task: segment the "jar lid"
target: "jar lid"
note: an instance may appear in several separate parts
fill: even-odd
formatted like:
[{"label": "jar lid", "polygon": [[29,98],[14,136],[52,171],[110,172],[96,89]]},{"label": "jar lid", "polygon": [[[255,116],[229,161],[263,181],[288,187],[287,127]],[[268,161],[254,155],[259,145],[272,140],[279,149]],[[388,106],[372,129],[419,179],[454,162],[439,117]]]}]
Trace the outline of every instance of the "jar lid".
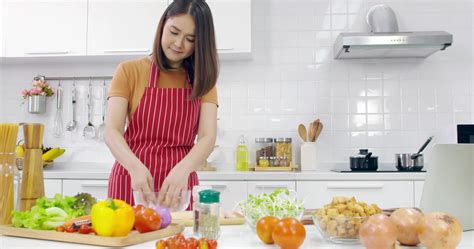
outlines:
[{"label": "jar lid", "polygon": [[263,138],[255,138],[255,142],[258,143],[269,143],[273,142],[273,138],[265,138],[261,137]]},{"label": "jar lid", "polygon": [[261,156],[260,155],[259,160],[268,160],[268,157],[266,156]]},{"label": "jar lid", "polygon": [[270,156],[269,159],[272,160],[276,160],[276,157],[274,156]]},{"label": "jar lid", "polygon": [[199,197],[200,203],[210,204],[215,203],[219,203],[220,201],[220,192],[213,190],[204,190],[199,192]]},{"label": "jar lid", "polygon": [[290,138],[276,138],[275,141],[278,142],[290,142],[293,140]]}]

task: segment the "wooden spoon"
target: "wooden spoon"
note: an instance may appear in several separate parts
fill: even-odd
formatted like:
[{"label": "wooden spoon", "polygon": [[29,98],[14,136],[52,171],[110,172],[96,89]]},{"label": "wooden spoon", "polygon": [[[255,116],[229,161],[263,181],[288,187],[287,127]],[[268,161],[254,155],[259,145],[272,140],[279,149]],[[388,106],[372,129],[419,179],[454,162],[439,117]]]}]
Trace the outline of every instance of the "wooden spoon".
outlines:
[{"label": "wooden spoon", "polygon": [[317,140],[322,131],[323,127],[323,123],[321,122],[319,122],[317,128],[315,139],[315,141]]},{"label": "wooden spoon", "polygon": [[303,124],[299,124],[298,128],[298,132],[300,137],[303,141],[304,142],[308,141],[307,140],[307,132],[306,128]]},{"label": "wooden spoon", "polygon": [[315,137],[316,135],[317,127],[314,122],[311,122],[309,126],[308,137],[309,142],[314,142]]}]

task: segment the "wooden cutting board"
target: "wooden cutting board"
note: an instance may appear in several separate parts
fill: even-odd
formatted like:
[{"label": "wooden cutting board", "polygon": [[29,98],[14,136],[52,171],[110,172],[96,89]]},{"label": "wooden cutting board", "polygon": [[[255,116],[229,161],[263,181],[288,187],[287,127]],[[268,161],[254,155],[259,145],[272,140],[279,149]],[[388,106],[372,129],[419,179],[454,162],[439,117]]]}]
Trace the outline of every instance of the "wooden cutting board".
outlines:
[{"label": "wooden cutting board", "polygon": [[73,243],[113,247],[123,247],[138,244],[171,236],[183,232],[184,228],[181,224],[170,224],[167,228],[147,233],[140,233],[137,231],[131,231],[127,236],[121,237],[105,237],[92,234],[83,234],[75,233],[59,232],[48,230],[38,230],[12,227],[11,225],[0,226],[0,234],[4,236],[8,236],[38,239]]},{"label": "wooden cutting board", "polygon": [[[245,219],[240,213],[234,212],[225,212],[224,215],[221,215],[220,222],[221,225],[240,225],[245,223]],[[172,215],[172,222],[186,226],[186,227],[193,226],[193,212],[191,211],[185,211],[183,212],[173,212]]]}]

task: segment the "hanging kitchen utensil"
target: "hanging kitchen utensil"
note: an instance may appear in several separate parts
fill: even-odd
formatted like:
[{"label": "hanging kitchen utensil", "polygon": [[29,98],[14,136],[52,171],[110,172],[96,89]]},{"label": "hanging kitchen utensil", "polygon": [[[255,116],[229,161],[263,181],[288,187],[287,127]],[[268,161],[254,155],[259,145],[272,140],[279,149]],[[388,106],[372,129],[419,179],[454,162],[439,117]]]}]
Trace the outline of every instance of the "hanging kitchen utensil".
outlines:
[{"label": "hanging kitchen utensil", "polygon": [[106,94],[107,89],[105,80],[105,78],[103,82],[102,93],[102,115],[102,122],[98,128],[97,131],[97,137],[101,140],[105,139],[104,138],[105,126],[105,118],[107,99],[107,92]]},{"label": "hanging kitchen utensil", "polygon": [[87,96],[88,105],[87,103],[88,109],[88,123],[86,127],[85,125],[83,132],[83,136],[87,138],[94,138],[96,134],[96,130],[92,123],[92,95],[92,78],[89,78],[88,97]]},{"label": "hanging kitchen utensil", "polygon": [[72,107],[72,120],[69,122],[68,123],[66,127],[67,131],[74,131],[77,125],[76,116],[76,82],[74,77],[73,81],[73,85],[71,93]]},{"label": "hanging kitchen utensil", "polygon": [[433,138],[433,136],[432,136],[428,138],[422,146],[417,153],[411,155],[411,159],[415,160],[417,158],[421,155],[421,153],[427,146],[432,140]]},{"label": "hanging kitchen utensil", "polygon": [[299,124],[298,129],[298,133],[303,142],[307,142],[307,132],[306,128],[303,124]]},{"label": "hanging kitchen utensil", "polygon": [[62,91],[61,82],[59,79],[58,83],[58,87],[56,91],[56,95],[57,107],[55,118],[53,124],[53,136],[57,138],[61,137],[63,133],[63,129],[62,112]]}]

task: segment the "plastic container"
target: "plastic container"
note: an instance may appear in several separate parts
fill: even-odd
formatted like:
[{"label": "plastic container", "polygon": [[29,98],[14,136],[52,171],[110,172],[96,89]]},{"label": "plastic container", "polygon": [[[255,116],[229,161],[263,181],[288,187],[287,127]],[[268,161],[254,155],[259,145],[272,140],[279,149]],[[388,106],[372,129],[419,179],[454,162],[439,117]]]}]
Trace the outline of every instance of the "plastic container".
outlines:
[{"label": "plastic container", "polygon": [[304,142],[301,146],[301,171],[308,171],[315,170],[316,168],[316,159],[317,159],[316,155],[317,151],[317,147],[315,142]]},{"label": "plastic container", "polygon": [[193,203],[193,233],[196,237],[197,236],[199,235],[198,231],[199,225],[199,199],[200,201],[199,192],[200,192],[204,190],[211,190],[212,188],[212,186],[200,185],[196,185],[198,186],[194,186],[192,191]]},{"label": "plastic container", "polygon": [[[292,139],[290,138],[276,138],[275,141],[275,155],[280,162],[280,166],[289,166],[292,160]],[[282,165],[282,159],[286,159],[287,162],[285,164],[287,165]]]},{"label": "plastic container", "polygon": [[197,232],[199,237],[208,239],[209,240],[217,240],[220,235],[220,221],[219,223],[220,215],[220,207],[221,209],[220,200],[220,192],[213,190],[204,190],[199,192],[199,216],[198,227]]},{"label": "plastic container", "polygon": [[239,140],[239,144],[237,145],[236,154],[236,170],[239,171],[248,171],[248,148],[245,139],[244,135],[241,135]]},{"label": "plastic container", "polygon": [[256,148],[256,162],[260,167],[259,163],[259,159],[262,157],[270,157],[274,156],[274,149],[273,138],[265,138],[261,137],[263,138],[255,138]]}]

